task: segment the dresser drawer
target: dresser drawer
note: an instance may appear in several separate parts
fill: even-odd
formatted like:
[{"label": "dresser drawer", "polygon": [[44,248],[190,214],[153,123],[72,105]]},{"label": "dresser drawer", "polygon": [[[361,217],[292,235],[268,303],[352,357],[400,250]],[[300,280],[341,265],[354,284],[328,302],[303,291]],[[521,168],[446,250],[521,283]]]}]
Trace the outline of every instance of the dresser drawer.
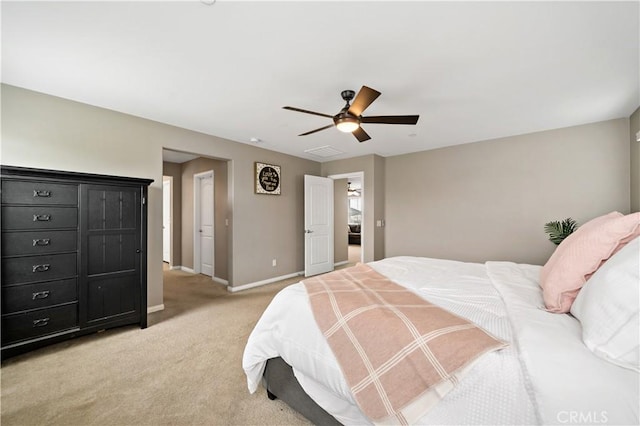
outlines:
[{"label": "dresser drawer", "polygon": [[78,202],[78,189],[77,185],[71,185],[46,182],[4,180],[2,184],[2,204],[20,204],[49,205],[60,204],[77,206]]},{"label": "dresser drawer", "polygon": [[38,206],[28,207],[2,206],[2,230],[25,230],[42,229],[65,228],[77,228],[78,222],[78,213],[77,208],[71,207],[60,207]]},{"label": "dresser drawer", "polygon": [[2,286],[16,284],[55,280],[65,278],[72,278],[77,275],[76,254],[72,253],[69,254],[61,254],[37,256],[29,256],[13,258],[4,258],[2,261]]},{"label": "dresser drawer", "polygon": [[21,313],[2,316],[2,345],[4,346],[18,341],[25,340],[73,328],[78,326],[78,320],[77,303],[72,304],[30,311]]},{"label": "dresser drawer", "polygon": [[30,255],[54,253],[54,252],[77,251],[77,230],[72,230],[54,231],[46,230],[13,232],[4,232],[2,235],[2,256]]},{"label": "dresser drawer", "polygon": [[24,285],[5,287],[2,290],[2,314],[8,314],[23,311],[48,307],[65,303],[77,301],[77,283],[75,278],[71,279]]}]

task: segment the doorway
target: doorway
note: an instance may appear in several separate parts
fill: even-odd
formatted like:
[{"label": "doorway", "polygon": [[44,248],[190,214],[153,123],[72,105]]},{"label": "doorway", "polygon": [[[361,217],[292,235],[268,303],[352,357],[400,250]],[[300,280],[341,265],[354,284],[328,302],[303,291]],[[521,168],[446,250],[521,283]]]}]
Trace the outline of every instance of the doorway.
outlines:
[{"label": "doorway", "polygon": [[229,195],[231,184],[231,161],[227,159],[209,157],[195,153],[187,153],[167,149],[163,149],[163,176],[171,177],[171,269],[177,269],[193,274],[197,268],[195,258],[195,236],[200,234],[194,224],[196,215],[194,195],[197,189],[194,184],[195,176],[206,172],[213,171],[213,185],[214,226],[213,245],[212,280],[223,285],[229,285],[231,266],[230,246],[229,241],[231,232],[232,214]]},{"label": "doorway", "polygon": [[200,173],[194,175],[194,268],[194,272],[213,277],[214,275],[214,261],[215,257],[214,248],[214,213],[215,209],[214,202],[214,175],[213,170]]},{"label": "doorway", "polygon": [[347,218],[349,237],[347,241],[348,264],[354,264],[359,262],[364,263],[364,254],[365,232],[364,226],[365,220],[364,171],[352,172],[327,176],[333,180],[346,179],[348,187],[347,190],[347,211],[335,214],[344,214]]}]

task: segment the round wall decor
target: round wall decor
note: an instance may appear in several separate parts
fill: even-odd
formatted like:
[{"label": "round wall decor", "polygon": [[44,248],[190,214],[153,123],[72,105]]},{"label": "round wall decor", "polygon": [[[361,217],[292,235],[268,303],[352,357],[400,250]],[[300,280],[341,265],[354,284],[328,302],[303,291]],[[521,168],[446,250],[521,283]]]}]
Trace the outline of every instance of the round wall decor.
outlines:
[{"label": "round wall decor", "polygon": [[262,194],[281,195],[281,170],[280,166],[267,164],[259,162],[255,162],[255,192],[258,194]]}]

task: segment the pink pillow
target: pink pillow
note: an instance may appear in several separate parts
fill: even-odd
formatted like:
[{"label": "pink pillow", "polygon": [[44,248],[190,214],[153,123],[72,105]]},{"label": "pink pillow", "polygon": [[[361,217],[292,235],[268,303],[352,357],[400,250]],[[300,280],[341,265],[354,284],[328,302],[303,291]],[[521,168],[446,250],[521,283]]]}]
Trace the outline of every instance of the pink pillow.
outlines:
[{"label": "pink pillow", "polygon": [[594,219],[581,226],[560,244],[542,269],[540,277],[540,284],[543,290],[543,296],[547,310],[556,313],[565,313],[569,311],[574,300],[587,279],[608,259],[630,241],[640,235],[640,212],[631,214],[625,216],[618,212],[613,212]]}]

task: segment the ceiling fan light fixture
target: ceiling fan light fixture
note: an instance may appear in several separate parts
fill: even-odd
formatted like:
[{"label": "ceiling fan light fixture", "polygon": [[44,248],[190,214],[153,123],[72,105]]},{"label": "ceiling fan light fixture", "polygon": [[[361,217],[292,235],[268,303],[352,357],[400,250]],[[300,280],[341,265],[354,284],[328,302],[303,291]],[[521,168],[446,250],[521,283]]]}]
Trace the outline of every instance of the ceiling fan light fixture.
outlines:
[{"label": "ceiling fan light fixture", "polygon": [[356,130],[359,126],[360,125],[356,122],[340,122],[342,123],[338,123],[336,127],[341,131],[347,133],[351,133]]},{"label": "ceiling fan light fixture", "polygon": [[357,118],[351,116],[345,115],[334,120],[337,128],[339,130],[346,133],[351,133],[355,131],[360,126]]}]

